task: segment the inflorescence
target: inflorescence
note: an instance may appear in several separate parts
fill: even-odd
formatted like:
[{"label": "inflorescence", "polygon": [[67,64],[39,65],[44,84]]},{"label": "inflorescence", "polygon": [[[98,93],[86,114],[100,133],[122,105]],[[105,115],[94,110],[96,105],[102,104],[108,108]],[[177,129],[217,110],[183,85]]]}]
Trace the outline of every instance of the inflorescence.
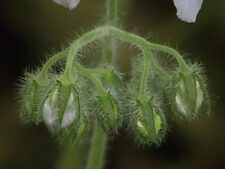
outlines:
[{"label": "inflorescence", "polygon": [[[27,122],[33,122],[37,124],[43,121],[51,133],[60,139],[75,143],[84,139],[89,135],[95,122],[98,121],[105,133],[110,135],[114,135],[118,134],[121,128],[126,126],[128,130],[134,137],[137,142],[143,144],[159,144],[164,137],[167,129],[166,120],[164,112],[177,118],[195,119],[203,111],[210,112],[210,102],[205,83],[200,66],[196,64],[192,65],[187,64],[179,53],[175,50],[169,47],[149,42],[143,38],[135,34],[127,32],[112,26],[101,26],[90,31],[74,41],[68,48],[49,58],[40,70],[35,73],[26,72],[23,80],[23,84],[20,91],[21,95],[21,117]],[[125,79],[113,64],[108,62],[101,62],[94,68],[83,67],[78,56],[80,51],[96,40],[98,43],[108,39],[112,39],[129,43],[137,47],[140,51],[140,56],[134,58],[132,66],[131,78],[125,82]],[[159,51],[170,54],[177,60],[177,66],[174,70],[165,69],[161,66],[155,63],[156,58],[153,51]],[[53,65],[57,64],[59,60],[66,59],[65,68],[56,73],[49,71]],[[118,43],[113,43],[112,46],[116,48]]]}]

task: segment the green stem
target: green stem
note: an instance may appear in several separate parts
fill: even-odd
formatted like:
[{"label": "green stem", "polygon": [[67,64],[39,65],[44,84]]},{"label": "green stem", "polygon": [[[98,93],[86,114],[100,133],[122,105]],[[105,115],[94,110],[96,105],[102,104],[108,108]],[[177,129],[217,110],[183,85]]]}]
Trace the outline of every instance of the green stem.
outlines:
[{"label": "green stem", "polygon": [[106,93],[106,91],[103,86],[101,82],[96,76],[95,74],[99,74],[102,73],[98,70],[93,69],[92,71],[92,69],[88,69],[78,64],[77,61],[74,61],[74,65],[80,73],[87,77],[87,78],[91,79],[98,89],[99,93],[104,93],[102,94]]},{"label": "green stem", "polygon": [[180,66],[182,71],[184,71],[189,70],[189,69],[183,58],[180,54],[179,52],[174,49],[167,46],[157,44],[149,42],[148,41],[149,47],[149,48],[154,49],[168,53],[175,57]]},{"label": "green stem", "polygon": [[[102,53],[102,57],[103,61],[106,60],[106,63],[111,64],[113,61],[114,57],[116,54],[116,44],[115,39],[109,38],[102,40],[103,46]],[[107,0],[107,12],[106,16],[107,18],[106,25],[117,26],[118,18],[118,0]]]},{"label": "green stem", "polygon": [[105,149],[107,141],[107,137],[103,130],[100,126],[96,120],[95,130],[94,131],[92,140],[91,145],[90,151],[88,157],[88,161],[86,169],[101,169],[103,167],[104,163],[103,163],[105,151]]},{"label": "green stem", "polygon": [[38,81],[41,82],[45,81],[47,72],[48,72],[48,69],[57,61],[65,57],[68,53],[69,49],[67,47],[67,49],[58,53],[50,58],[43,66],[38,78]]},{"label": "green stem", "polygon": [[110,25],[114,26],[117,25],[118,15],[118,0],[107,0],[107,24]]},{"label": "green stem", "polygon": [[[111,26],[104,26],[95,29],[87,33],[80,38],[71,45],[67,62],[64,76],[69,76],[72,69],[74,58],[76,54],[79,50],[80,49],[89,43],[97,39],[99,39],[105,36],[109,35],[138,46],[143,52],[144,50],[143,46],[148,46],[149,49],[155,49],[166,52],[174,56],[178,62],[180,66],[182,71],[188,70],[188,68],[185,62],[180,54],[175,50],[169,47],[152,43],[151,43],[147,41],[143,38],[134,34],[123,31]],[[45,72],[49,66],[63,56],[62,54],[66,52],[68,49],[64,51],[57,54],[57,57],[52,58],[50,62],[45,66],[44,67],[43,72]],[[163,71],[163,70],[158,67],[159,68],[155,69],[158,73],[164,76],[167,74]],[[155,68],[156,68],[153,61],[153,58],[150,54],[150,61]]]},{"label": "green stem", "polygon": [[[119,39],[129,42],[129,43],[137,45],[138,47],[142,49],[143,52],[143,46],[148,46],[149,49],[157,49],[157,50],[166,52],[170,54],[175,57],[175,58],[179,64],[179,67],[180,65],[182,71],[184,71],[189,70],[189,69],[183,58],[178,51],[175,50],[169,47],[153,43],[149,42],[143,38],[132,33],[126,32],[113,27],[110,27],[109,30],[111,36],[114,36],[118,38]],[[154,64],[153,58],[154,57],[150,56],[151,62]],[[160,74],[162,74],[163,70],[161,69],[159,73]]]},{"label": "green stem", "polygon": [[140,86],[140,90],[139,97],[145,96],[146,94],[145,95],[146,90],[147,82],[149,74],[150,68],[150,63],[151,59],[150,58],[151,54],[150,50],[147,49],[149,48],[143,50],[145,59],[144,64],[145,64],[144,66],[144,70],[142,74]]},{"label": "green stem", "polygon": [[[68,48],[65,50],[55,55],[51,58],[49,60],[43,67],[39,77],[40,80],[44,80],[47,72],[50,66],[60,59],[61,59],[66,56],[67,52],[69,55],[67,61],[65,73],[64,75],[69,75],[72,69],[72,65],[73,63],[74,57],[79,50],[81,48],[89,43],[94,40],[99,39],[105,36],[110,35],[117,38],[131,43],[136,45],[141,48],[145,45],[149,47],[149,49],[153,49],[169,53],[170,54],[175,57],[175,58],[178,62],[183,72],[189,69],[181,55],[175,50],[169,47],[149,42],[137,35],[120,30],[114,27],[108,26],[104,26],[95,29],[87,33],[80,38],[71,45],[70,49]],[[153,68],[161,75],[165,77],[168,76],[164,71],[155,65],[154,64],[152,56],[150,58]]]},{"label": "green stem", "polygon": [[74,58],[79,50],[80,49],[86,45],[94,40],[98,39],[106,35],[107,35],[108,29],[107,31],[107,27],[101,27],[94,29],[95,30],[89,32],[85,34],[71,45],[68,57],[64,74],[64,76],[70,76],[70,72],[71,73],[74,60]]}]

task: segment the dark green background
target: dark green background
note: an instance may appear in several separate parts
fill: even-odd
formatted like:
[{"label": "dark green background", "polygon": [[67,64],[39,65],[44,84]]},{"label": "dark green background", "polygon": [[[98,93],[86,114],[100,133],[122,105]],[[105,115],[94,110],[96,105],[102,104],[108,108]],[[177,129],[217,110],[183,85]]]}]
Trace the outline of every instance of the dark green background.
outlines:
[{"label": "dark green background", "polygon": [[[130,2],[130,6],[126,7],[122,13],[123,19],[122,21],[125,29],[131,31],[135,31],[143,36],[151,34],[150,40],[161,43],[166,44],[179,49],[184,55],[192,61],[200,61],[205,67],[213,103],[213,110],[210,118],[201,116],[199,120],[193,122],[177,121],[170,124],[170,131],[165,142],[158,148],[151,148],[139,149],[131,140],[126,133],[122,133],[109,144],[106,166],[107,169],[221,169],[225,168],[225,77],[225,0],[205,0],[197,19],[197,23],[193,24],[187,24],[177,19],[176,14],[176,10],[171,0],[126,0]],[[59,165],[61,148],[59,147],[43,125],[37,127],[33,125],[23,125],[18,117],[19,104],[16,101],[16,85],[25,67],[34,68],[39,65],[41,60],[47,54],[60,49],[63,45],[72,40],[77,32],[81,34],[87,30],[94,27],[95,23],[101,23],[103,13],[104,15],[105,0],[82,0],[79,6],[75,10],[71,11],[57,5],[50,0],[0,0],[0,116],[0,169],[52,169]],[[127,59],[126,52],[122,64],[125,71],[127,68]]]}]

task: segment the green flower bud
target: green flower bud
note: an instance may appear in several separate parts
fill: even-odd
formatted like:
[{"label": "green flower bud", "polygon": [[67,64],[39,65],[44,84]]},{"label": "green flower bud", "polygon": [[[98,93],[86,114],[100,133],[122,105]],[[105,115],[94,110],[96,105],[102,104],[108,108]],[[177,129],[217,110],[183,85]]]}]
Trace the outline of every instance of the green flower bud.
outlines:
[{"label": "green flower bud", "polygon": [[190,72],[190,73],[183,74],[185,73],[179,73],[179,75],[175,77],[173,86],[176,86],[172,88],[172,105],[173,111],[174,111],[180,115],[186,117],[190,119],[195,118],[199,112],[204,102],[205,96],[205,91],[204,87],[201,81],[200,82],[200,77],[195,73]]},{"label": "green flower bud", "polygon": [[107,93],[100,95],[97,97],[98,107],[99,105],[98,117],[99,121],[102,125],[105,130],[110,133],[115,132],[117,132],[118,126],[119,128],[121,118],[119,112],[118,102],[116,100],[111,94],[112,93],[108,92]]},{"label": "green flower bud", "polygon": [[101,77],[103,81],[109,84],[111,84],[116,87],[121,87],[122,83],[119,75],[117,72],[116,73],[114,69],[104,69],[102,73],[102,76]]},{"label": "green flower bud", "polygon": [[144,144],[155,143],[157,143],[161,141],[164,136],[166,129],[166,123],[165,118],[163,114],[159,108],[157,108],[157,106],[153,104],[153,98],[149,98],[151,99],[137,99],[136,104],[136,110],[130,121],[130,126],[132,129],[138,141]]},{"label": "green flower bud", "polygon": [[47,99],[45,100],[43,108],[43,112],[42,117],[47,126],[50,130],[53,133],[57,132],[62,129],[66,128],[74,123],[76,124],[78,121],[80,117],[80,106],[78,93],[76,89],[74,84],[64,84],[60,82],[59,81],[56,87],[55,87],[49,95]]},{"label": "green flower bud", "polygon": [[22,85],[22,87],[20,91],[21,99],[21,115],[22,119],[28,122],[33,121],[31,122],[39,123],[41,120],[41,107],[45,98],[47,91],[48,93],[47,85],[48,87],[48,82],[44,83],[40,83],[36,80],[37,78],[37,76],[33,74],[27,73],[26,74],[24,80],[24,85]]}]

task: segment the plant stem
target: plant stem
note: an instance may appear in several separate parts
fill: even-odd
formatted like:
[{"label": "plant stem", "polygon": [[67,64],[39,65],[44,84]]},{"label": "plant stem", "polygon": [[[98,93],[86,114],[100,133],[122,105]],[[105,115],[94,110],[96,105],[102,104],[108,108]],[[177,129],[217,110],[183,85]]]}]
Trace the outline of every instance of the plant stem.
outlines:
[{"label": "plant stem", "polygon": [[143,50],[145,59],[144,64],[145,64],[144,66],[144,70],[142,74],[140,86],[140,90],[139,97],[145,96],[147,83],[148,78],[150,69],[150,60],[151,60],[150,58],[151,54],[150,50],[147,49],[149,48]]},{"label": "plant stem", "polygon": [[[182,57],[179,53],[178,51],[167,46],[165,46],[153,43],[147,41],[143,38],[134,34],[126,32],[114,27],[110,26],[104,26],[95,29],[85,34],[79,39],[72,44],[71,47],[55,55],[51,58],[49,60],[43,67],[39,77],[40,81],[41,80],[45,79],[46,73],[48,70],[50,66],[60,59],[61,59],[66,56],[67,52],[69,55],[67,61],[65,73],[64,75],[69,75],[72,69],[72,66],[74,58],[76,54],[81,48],[94,40],[99,39],[100,39],[105,36],[109,35],[136,45],[141,48],[142,48],[144,43],[150,49],[158,50],[161,51],[166,52],[170,54],[175,57],[180,66],[182,71],[184,72],[188,70],[189,72],[189,69],[187,65]],[[152,56],[150,57],[153,68],[157,71],[157,73],[165,77],[169,76],[161,69],[155,65],[154,64]]]},{"label": "plant stem", "polygon": [[107,0],[107,24],[115,26],[116,24],[117,26],[118,14],[118,0]]},{"label": "plant stem", "polygon": [[90,151],[88,157],[88,161],[86,169],[101,169],[103,166],[104,162],[103,162],[105,151],[105,149],[107,141],[107,137],[100,125],[99,125],[97,121],[96,121],[95,125],[95,129],[94,131],[92,140],[91,145]]},{"label": "plant stem", "polygon": [[[64,76],[69,76],[72,69],[73,62],[76,54],[81,48],[95,40],[103,38],[105,36],[109,36],[115,37],[121,40],[126,41],[132,44],[138,46],[144,53],[145,48],[147,47],[150,49],[155,49],[166,52],[174,56],[178,62],[183,72],[189,70],[189,69],[181,55],[175,50],[169,47],[152,43],[149,42],[143,38],[132,33],[130,33],[126,32],[114,27],[110,26],[104,26],[95,29],[85,34],[72,45],[69,54],[67,61],[66,68],[64,74]],[[164,71],[158,67],[158,68],[154,70],[160,70],[158,73],[161,75],[165,76],[166,73],[161,73],[164,72]],[[154,65],[153,57],[150,54],[150,62]]]},{"label": "plant stem", "polygon": [[189,69],[183,58],[180,54],[179,52],[172,48],[166,46],[153,43],[149,42],[148,43],[150,48],[153,49],[154,49],[168,53],[175,57],[180,66],[182,71],[184,71],[189,70]]},{"label": "plant stem", "polygon": [[106,14],[107,18],[107,22],[110,26],[111,25],[115,26],[117,24],[118,16],[118,0],[107,0],[107,16]]},{"label": "plant stem", "polygon": [[40,82],[44,81],[46,77],[46,75],[48,71],[49,68],[57,61],[63,58],[68,54],[69,48],[67,48],[67,49],[58,53],[50,58],[43,66],[39,75],[38,80]]},{"label": "plant stem", "polygon": [[99,39],[104,36],[107,35],[108,31],[107,32],[107,27],[101,27],[94,29],[95,30],[89,32],[85,34],[76,41],[71,45],[68,57],[64,74],[64,76],[70,76],[70,72],[71,73],[74,60],[74,58],[79,50],[80,49],[86,45],[94,40]]},{"label": "plant stem", "polygon": [[[106,63],[111,64],[113,61],[116,54],[116,42],[114,38],[107,38],[102,41],[103,50],[102,48],[102,59],[106,61]],[[118,0],[107,0],[107,4],[106,25],[115,26],[115,27],[117,26],[118,18]]]},{"label": "plant stem", "polygon": [[84,67],[78,64],[77,61],[74,61],[74,65],[79,72],[88,78],[92,80],[92,81],[96,86],[98,88],[98,92],[101,93],[106,93],[106,91],[103,86],[101,82],[95,74],[101,74],[100,70],[90,69]]}]

